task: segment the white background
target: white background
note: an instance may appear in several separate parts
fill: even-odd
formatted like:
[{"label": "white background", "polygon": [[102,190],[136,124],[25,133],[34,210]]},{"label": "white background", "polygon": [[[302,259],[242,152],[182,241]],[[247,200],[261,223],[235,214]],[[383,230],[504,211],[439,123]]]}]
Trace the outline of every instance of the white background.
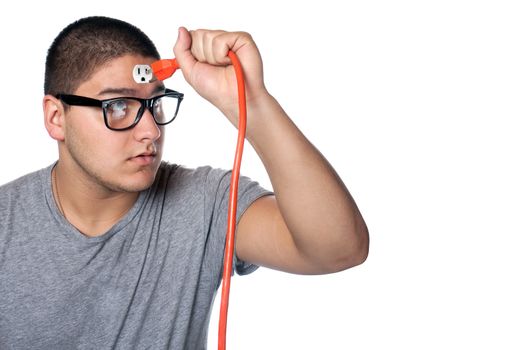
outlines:
[{"label": "white background", "polygon": [[[141,27],[156,43],[163,57],[170,57],[178,26],[247,31],[253,35],[264,57],[266,84],[306,135],[332,163],[353,194],[367,222],[371,237],[370,256],[364,265],[337,274],[313,277],[291,275],[263,269],[247,277],[233,278],[228,327],[228,349],[525,349],[524,225],[525,171],[523,163],[525,102],[525,12],[520,1],[331,1],[144,1],[115,2],[94,0],[82,2],[44,1],[35,6],[22,1],[12,2],[2,11],[1,34],[2,99],[0,184],[50,164],[57,158],[56,146],[44,129],[41,108],[45,51],[61,29],[79,17],[96,14],[117,17]],[[167,85],[187,94],[177,121],[170,126],[164,159],[190,166],[206,164],[231,168],[236,131],[215,109],[192,92],[180,75],[169,80]],[[242,172],[269,187],[267,176],[255,153],[247,145]],[[216,348],[217,307],[209,330],[210,349]]]}]

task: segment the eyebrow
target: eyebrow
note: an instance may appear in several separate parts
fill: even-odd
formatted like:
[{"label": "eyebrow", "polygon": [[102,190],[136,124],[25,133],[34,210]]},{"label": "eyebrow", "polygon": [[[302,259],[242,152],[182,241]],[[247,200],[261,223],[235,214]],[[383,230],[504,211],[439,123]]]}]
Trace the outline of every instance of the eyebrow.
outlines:
[{"label": "eyebrow", "polygon": [[[125,97],[129,97],[136,96],[137,94],[137,90],[132,88],[107,88],[100,91],[96,96],[100,96],[108,94],[112,94],[119,95]],[[152,92],[153,95],[163,93],[167,90],[163,84],[162,85],[158,85]]]}]

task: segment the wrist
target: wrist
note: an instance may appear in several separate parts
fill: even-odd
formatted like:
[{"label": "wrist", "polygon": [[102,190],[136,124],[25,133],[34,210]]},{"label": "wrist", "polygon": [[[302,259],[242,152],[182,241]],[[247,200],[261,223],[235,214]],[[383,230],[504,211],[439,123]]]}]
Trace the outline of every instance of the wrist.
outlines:
[{"label": "wrist", "polygon": [[246,138],[256,149],[260,147],[265,147],[269,144],[280,143],[282,134],[289,130],[292,123],[276,99],[270,93],[261,96],[248,105],[247,116],[247,123]]},{"label": "wrist", "polygon": [[[263,89],[258,93],[246,93],[247,124],[247,128],[260,119],[265,118],[267,113],[265,112],[271,104],[276,103],[275,99],[269,94],[267,90]],[[235,98],[233,98],[233,102],[223,106],[216,105],[218,108],[236,128],[238,128],[239,112],[239,104],[237,90],[235,92]]]}]

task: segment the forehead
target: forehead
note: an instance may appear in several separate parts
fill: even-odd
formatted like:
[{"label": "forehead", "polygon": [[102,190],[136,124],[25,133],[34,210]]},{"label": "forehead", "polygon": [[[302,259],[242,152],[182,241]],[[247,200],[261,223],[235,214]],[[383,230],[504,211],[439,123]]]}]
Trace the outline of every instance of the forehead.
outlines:
[{"label": "forehead", "polygon": [[80,84],[75,93],[75,94],[96,97],[102,97],[100,93],[104,94],[104,91],[121,90],[125,90],[134,91],[137,97],[148,97],[154,91],[158,91],[159,87],[163,86],[162,82],[158,82],[145,84],[140,84],[136,82],[133,76],[133,70],[136,65],[149,65],[157,59],[150,57],[145,57],[138,55],[126,55],[109,60],[96,69],[87,80]]}]

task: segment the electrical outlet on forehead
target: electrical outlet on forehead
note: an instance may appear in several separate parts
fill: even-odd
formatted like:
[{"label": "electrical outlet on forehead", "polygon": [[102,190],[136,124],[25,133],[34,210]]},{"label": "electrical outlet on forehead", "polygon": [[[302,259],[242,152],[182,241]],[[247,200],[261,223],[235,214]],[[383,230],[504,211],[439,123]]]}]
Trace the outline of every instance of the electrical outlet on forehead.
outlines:
[{"label": "electrical outlet on forehead", "polygon": [[133,77],[136,83],[142,84],[146,83],[150,83],[156,81],[156,79],[153,74],[152,68],[149,65],[143,64],[139,65],[135,65],[133,69]]}]

